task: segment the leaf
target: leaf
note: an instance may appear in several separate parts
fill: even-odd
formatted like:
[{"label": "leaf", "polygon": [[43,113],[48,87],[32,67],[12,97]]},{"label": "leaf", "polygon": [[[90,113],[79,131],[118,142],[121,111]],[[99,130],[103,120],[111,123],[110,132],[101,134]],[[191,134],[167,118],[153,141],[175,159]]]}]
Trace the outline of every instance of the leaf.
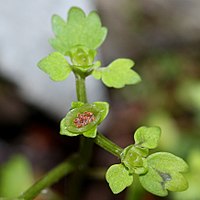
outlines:
[{"label": "leaf", "polygon": [[97,131],[97,126],[94,126],[94,127],[85,132],[83,132],[83,134],[85,137],[94,138],[96,137]]},{"label": "leaf", "polygon": [[71,131],[67,130],[66,125],[66,119],[65,118],[61,120],[60,125],[60,134],[63,135],[70,136],[71,137],[79,135],[79,133],[69,132]]},{"label": "leaf", "polygon": [[131,69],[134,64],[134,63],[132,60],[128,59],[118,59],[114,61],[109,65],[110,66],[104,68],[98,69],[97,70],[93,72],[94,77],[98,79],[102,78],[103,83],[107,86],[109,87],[120,88],[124,87],[126,85],[135,84],[141,81],[141,79],[139,75],[134,71]]},{"label": "leaf", "polygon": [[151,127],[147,127],[143,126],[143,127],[138,128],[135,133],[134,135],[134,139],[136,143],[136,145],[138,145],[149,149],[153,149],[157,147],[159,139],[160,139],[161,131],[162,130],[158,127],[153,126]]},{"label": "leaf", "polygon": [[80,101],[75,101],[77,102],[72,102],[71,105],[71,109],[82,107],[84,104],[84,103]]},{"label": "leaf", "polygon": [[52,18],[52,24],[53,30],[55,34],[55,38],[51,39],[50,43],[54,49],[65,55],[67,55],[70,50],[74,47],[78,45],[84,46],[90,49],[95,49],[99,47],[103,42],[104,41],[107,34],[107,29],[104,27],[102,27],[100,19],[97,13],[93,11],[92,13],[91,11],[87,17],[84,12],[80,8],[76,7],[73,7],[69,10],[68,14],[68,18],[66,22],[61,18],[55,14]]},{"label": "leaf", "polygon": [[133,176],[129,174],[128,170],[125,168],[123,164],[114,164],[107,170],[106,175],[106,179],[109,184],[109,185],[111,189],[114,194],[117,194],[124,190],[124,189],[132,184],[133,180]]},{"label": "leaf", "polygon": [[49,55],[41,60],[38,64],[38,67],[49,75],[52,80],[57,81],[61,81],[66,79],[71,71],[70,65],[68,63],[65,58],[61,53],[57,52],[54,52]]},{"label": "leaf", "polygon": [[101,116],[100,121],[99,119],[99,123],[100,123],[104,120],[107,115],[109,111],[109,104],[106,102],[96,102],[92,103],[94,104],[99,111],[99,112]]},{"label": "leaf", "polygon": [[184,160],[170,153],[162,152],[158,152],[160,153],[155,153],[149,156],[147,159],[149,169],[147,173],[139,177],[141,183],[144,188],[150,192],[156,195],[161,196],[166,196],[168,193],[167,189],[168,190],[177,192],[186,190],[188,188],[188,184],[186,180],[182,174],[180,173],[188,171],[188,167]]}]

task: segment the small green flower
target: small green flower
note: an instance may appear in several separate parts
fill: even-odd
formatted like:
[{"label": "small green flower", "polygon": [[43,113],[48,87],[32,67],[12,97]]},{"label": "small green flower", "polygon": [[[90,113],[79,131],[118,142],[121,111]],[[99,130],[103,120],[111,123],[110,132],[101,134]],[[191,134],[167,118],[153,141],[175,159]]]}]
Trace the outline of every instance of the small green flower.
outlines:
[{"label": "small green flower", "polygon": [[81,135],[81,134],[87,137],[93,138],[96,137],[97,130],[97,126],[102,122],[107,115],[108,114],[109,106],[107,102],[95,102],[91,104],[85,104],[81,102],[73,102],[72,104],[72,108],[67,114],[63,120],[62,118],[60,129],[60,133],[61,135],[74,136]]},{"label": "small green flower", "polygon": [[143,174],[147,172],[148,170],[146,158],[145,158],[148,154],[148,149],[140,149],[140,148],[133,145],[129,145],[131,146],[126,147],[123,152],[121,156],[121,161],[128,169],[129,173],[134,174],[132,173],[139,174]]},{"label": "small green flower", "polygon": [[94,59],[96,55],[96,51],[92,49],[88,49],[87,47],[82,46],[78,45],[80,46],[76,46],[70,50],[69,55],[71,59],[72,64],[75,66],[85,68],[91,67],[93,65]]},{"label": "small green flower", "polygon": [[92,49],[88,49],[87,47],[79,45],[76,45],[78,46],[74,46],[69,52],[66,53],[68,54],[71,60],[72,65],[71,66],[72,69],[75,74],[81,74],[87,76],[92,73],[93,70],[97,68],[101,65],[101,62],[99,61],[94,61],[96,54],[96,50]]}]

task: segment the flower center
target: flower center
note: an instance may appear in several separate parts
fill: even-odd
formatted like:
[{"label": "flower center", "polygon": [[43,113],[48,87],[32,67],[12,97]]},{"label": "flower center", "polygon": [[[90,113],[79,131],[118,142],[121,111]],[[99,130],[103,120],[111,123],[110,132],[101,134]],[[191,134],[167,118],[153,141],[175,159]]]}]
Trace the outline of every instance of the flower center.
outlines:
[{"label": "flower center", "polygon": [[80,112],[74,120],[74,123],[77,128],[80,128],[87,125],[91,122],[95,120],[95,117],[93,113],[91,112],[85,111],[85,112],[81,114]]}]

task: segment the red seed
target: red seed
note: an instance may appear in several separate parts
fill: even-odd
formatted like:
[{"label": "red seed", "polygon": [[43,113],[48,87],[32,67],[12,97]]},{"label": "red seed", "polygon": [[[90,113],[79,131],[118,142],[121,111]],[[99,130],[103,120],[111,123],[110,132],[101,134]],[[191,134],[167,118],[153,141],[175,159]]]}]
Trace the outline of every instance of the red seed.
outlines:
[{"label": "red seed", "polygon": [[96,119],[95,118],[95,117],[93,113],[88,111],[85,111],[85,112],[81,114],[82,113],[78,113],[77,117],[75,118],[73,122],[74,122],[75,126],[78,128],[80,128],[87,125]]}]

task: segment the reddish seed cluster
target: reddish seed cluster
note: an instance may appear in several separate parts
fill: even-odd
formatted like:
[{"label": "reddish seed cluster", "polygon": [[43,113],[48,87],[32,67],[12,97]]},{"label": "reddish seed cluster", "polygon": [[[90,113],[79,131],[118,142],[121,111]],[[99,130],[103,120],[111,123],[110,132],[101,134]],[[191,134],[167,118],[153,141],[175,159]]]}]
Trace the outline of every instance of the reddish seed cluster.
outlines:
[{"label": "reddish seed cluster", "polygon": [[95,117],[93,113],[91,112],[85,111],[85,112],[81,114],[80,112],[77,116],[78,117],[74,119],[74,123],[77,128],[80,128],[87,125],[91,122],[95,120]]}]

